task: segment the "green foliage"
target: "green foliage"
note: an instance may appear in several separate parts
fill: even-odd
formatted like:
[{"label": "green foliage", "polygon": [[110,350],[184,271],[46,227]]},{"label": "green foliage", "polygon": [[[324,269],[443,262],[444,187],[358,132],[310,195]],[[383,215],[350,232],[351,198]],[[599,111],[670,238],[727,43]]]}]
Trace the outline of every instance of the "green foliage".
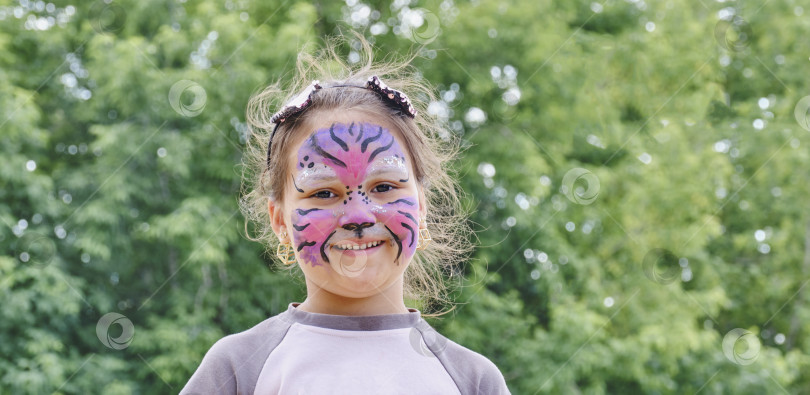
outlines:
[{"label": "green foliage", "polygon": [[[179,391],[215,340],[246,329],[304,297],[300,276],[268,269],[270,259],[261,246],[247,239],[237,204],[246,131],[244,112],[249,96],[270,82],[290,75],[298,51],[324,36],[359,30],[375,43],[381,55],[418,51],[415,67],[442,93],[433,115],[446,119],[468,147],[458,166],[481,243],[472,260],[464,265],[465,281],[456,293],[457,309],[432,323],[450,338],[489,357],[500,367],[513,393],[810,393],[810,186],[810,136],[794,119],[795,104],[810,92],[806,80],[806,11],[793,0],[775,0],[763,4],[673,1],[550,2],[452,1],[401,2],[207,1],[120,1],[38,5],[27,1],[0,6],[0,220],[0,305],[0,393],[166,393]],[[100,318],[111,311],[125,315],[136,331],[129,346],[120,350],[106,346],[95,332]],[[723,351],[723,340],[734,327],[749,330],[762,346],[751,365],[734,364]],[[416,39],[409,40],[407,24],[418,6],[425,17]],[[206,92],[202,107],[193,88],[171,93],[183,81]],[[676,259],[656,260],[655,249],[669,250]],[[114,340],[124,328],[116,323],[107,334]],[[593,176],[569,179],[576,167]]]}]

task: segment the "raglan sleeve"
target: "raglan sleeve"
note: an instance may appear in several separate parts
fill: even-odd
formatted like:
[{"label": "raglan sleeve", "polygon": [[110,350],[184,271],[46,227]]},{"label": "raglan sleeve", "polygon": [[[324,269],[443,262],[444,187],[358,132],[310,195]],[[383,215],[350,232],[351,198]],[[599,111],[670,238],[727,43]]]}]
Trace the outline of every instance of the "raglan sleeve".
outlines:
[{"label": "raglan sleeve", "polygon": [[511,394],[506,384],[504,377],[496,365],[488,359],[478,354],[474,354],[481,358],[477,362],[477,363],[481,372],[476,393],[479,394]]},{"label": "raglan sleeve", "polygon": [[220,394],[235,395],[252,394],[261,371],[268,356],[283,339],[291,323],[286,317],[285,313],[278,315],[267,319],[247,331],[227,336],[216,342],[208,351],[197,369],[179,394],[186,395]]},{"label": "raglan sleeve", "polygon": [[424,321],[420,321],[417,326],[424,338],[426,333],[432,332],[427,337],[432,340],[425,342],[427,346],[440,361],[459,389],[460,393],[464,395],[493,394],[497,395],[504,394],[510,394],[503,375],[495,364],[486,357],[476,352],[466,348],[448,339],[437,332]]},{"label": "raglan sleeve", "polygon": [[182,395],[222,394],[229,395],[237,395],[237,376],[233,353],[235,344],[235,340],[230,336],[217,341],[206,354],[199,366],[180,393]]}]

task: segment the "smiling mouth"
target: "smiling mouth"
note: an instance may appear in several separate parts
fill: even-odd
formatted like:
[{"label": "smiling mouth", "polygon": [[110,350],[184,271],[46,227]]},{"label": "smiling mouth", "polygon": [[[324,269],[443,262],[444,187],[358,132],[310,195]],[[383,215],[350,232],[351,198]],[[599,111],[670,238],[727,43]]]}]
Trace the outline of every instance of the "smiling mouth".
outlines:
[{"label": "smiling mouth", "polygon": [[339,250],[363,250],[375,247],[383,243],[383,241],[380,240],[361,244],[347,244],[349,243],[341,244],[336,244],[332,247]]}]

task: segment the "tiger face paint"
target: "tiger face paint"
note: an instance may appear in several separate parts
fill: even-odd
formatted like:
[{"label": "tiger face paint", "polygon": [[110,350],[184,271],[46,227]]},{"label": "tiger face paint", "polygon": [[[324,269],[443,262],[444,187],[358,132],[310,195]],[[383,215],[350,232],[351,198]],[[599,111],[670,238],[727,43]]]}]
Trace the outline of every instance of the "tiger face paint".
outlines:
[{"label": "tiger face paint", "polygon": [[383,126],[370,123],[334,123],[328,127],[314,131],[301,145],[298,151],[291,181],[295,190],[294,204],[290,216],[293,246],[302,265],[331,267],[335,270],[335,262],[340,261],[343,268],[362,258],[363,263],[397,265],[410,261],[415,252],[418,240],[420,211],[418,190],[404,151],[393,134]]}]

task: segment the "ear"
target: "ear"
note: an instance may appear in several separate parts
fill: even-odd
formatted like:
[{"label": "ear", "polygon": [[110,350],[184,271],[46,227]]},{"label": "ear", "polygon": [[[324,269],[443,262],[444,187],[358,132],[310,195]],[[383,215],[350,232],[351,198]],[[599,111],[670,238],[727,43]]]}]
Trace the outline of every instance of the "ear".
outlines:
[{"label": "ear", "polygon": [[[279,240],[283,243],[289,241],[290,236],[287,230],[286,222],[284,218],[284,213],[283,206],[279,203],[269,198],[268,199],[268,210],[273,230]],[[281,236],[282,232],[286,233],[288,236],[282,239]]]},{"label": "ear", "polygon": [[[423,187],[421,185],[417,188],[419,192],[418,195],[419,213],[420,219],[425,219],[426,219],[427,215],[427,204],[425,195]],[[426,228],[426,224],[425,224],[420,220],[420,228]]]}]

